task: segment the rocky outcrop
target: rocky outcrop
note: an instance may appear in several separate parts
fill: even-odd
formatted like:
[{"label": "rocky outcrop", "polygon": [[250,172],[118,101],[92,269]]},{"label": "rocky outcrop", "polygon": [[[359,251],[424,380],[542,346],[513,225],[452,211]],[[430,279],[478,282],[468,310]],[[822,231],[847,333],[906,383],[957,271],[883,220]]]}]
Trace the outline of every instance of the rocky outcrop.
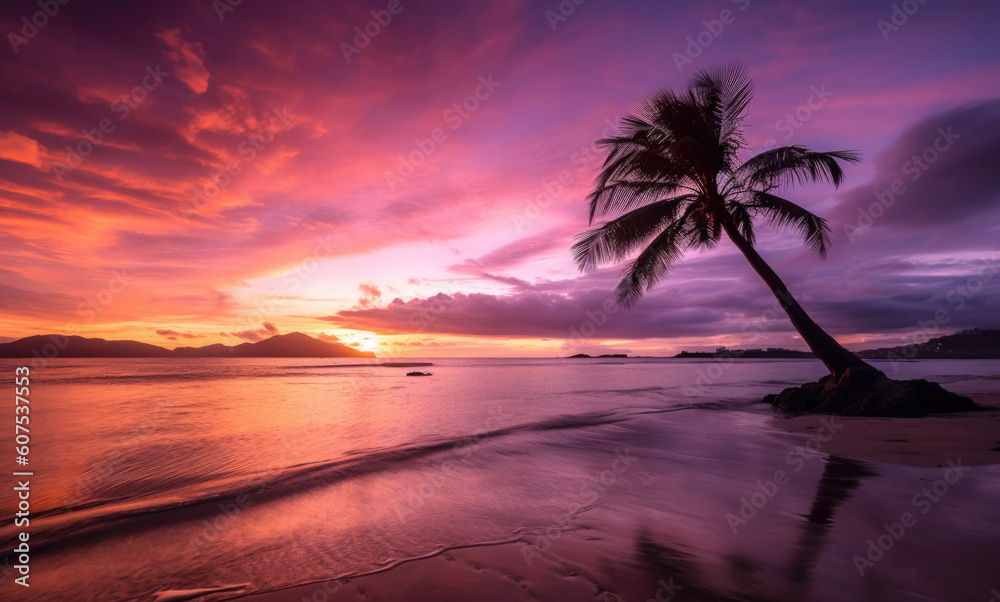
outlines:
[{"label": "rocky outcrop", "polygon": [[918,380],[899,381],[888,378],[882,371],[871,368],[848,368],[839,379],[830,374],[816,382],[784,390],[780,393],[766,396],[763,402],[772,404],[775,408],[788,411],[835,414],[846,416],[918,417],[933,413],[967,411],[979,409],[971,399],[948,391],[937,384],[922,379]]}]

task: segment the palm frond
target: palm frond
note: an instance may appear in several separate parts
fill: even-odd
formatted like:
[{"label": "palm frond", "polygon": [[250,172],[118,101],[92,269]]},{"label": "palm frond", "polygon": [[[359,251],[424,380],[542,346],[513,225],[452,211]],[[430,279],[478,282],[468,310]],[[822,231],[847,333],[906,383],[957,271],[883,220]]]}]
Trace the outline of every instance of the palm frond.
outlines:
[{"label": "palm frond", "polygon": [[580,235],[573,246],[574,260],[583,271],[611,262],[627,261],[635,252],[639,254],[627,263],[614,295],[619,304],[630,307],[662,279],[688,248],[714,248],[726,231],[755,245],[754,219],[765,218],[774,228],[791,228],[801,235],[809,249],[825,257],[832,232],[824,219],[771,192],[780,186],[828,181],[839,187],[845,177],[842,165],[859,163],[861,155],[852,151],[816,152],[798,144],[765,151],[740,164],[740,151],[747,147],[742,126],[755,90],[747,69],[738,64],[725,64],[697,72],[684,93],[662,89],[640,101],[629,115],[624,116],[615,133],[597,142],[606,157],[588,198],[591,225],[599,215],[613,217]]},{"label": "palm frond", "polygon": [[574,260],[582,270],[590,270],[606,263],[623,260],[666,226],[676,219],[681,207],[695,199],[696,195],[684,195],[677,197],[656,201],[633,210],[613,220],[606,222],[579,235],[572,249]]},{"label": "palm frond", "polygon": [[748,145],[741,129],[749,105],[754,95],[755,87],[747,69],[739,63],[724,63],[696,72],[690,83],[692,91],[711,116],[714,138],[718,144],[715,164],[718,169],[724,171],[732,171],[738,158],[739,151]]},{"label": "palm frond", "polygon": [[860,162],[861,156],[856,151],[840,151],[818,152],[799,145],[775,148],[761,153],[749,159],[737,169],[734,176],[743,180],[748,188],[773,187],[784,185],[804,184],[809,182],[828,181],[838,188],[845,178],[844,173],[838,161],[842,161],[853,164]]},{"label": "palm frond", "polygon": [[777,229],[790,228],[799,233],[810,250],[825,258],[830,242],[831,231],[825,219],[818,216],[790,201],[767,192],[757,191],[745,206],[751,211],[755,211],[765,216],[771,225]]},{"label": "palm frond", "polygon": [[595,180],[594,190],[588,197],[590,203],[589,220],[592,224],[595,217],[609,213],[615,213],[629,210],[644,203],[674,192],[687,179],[687,172],[681,164],[646,149],[638,149],[623,153],[612,163],[605,166]]},{"label": "palm frond", "polygon": [[729,128],[727,133],[731,134],[733,129],[738,129],[741,124],[755,91],[755,86],[746,67],[738,63],[723,63],[696,72],[690,83],[691,88],[702,94],[711,108],[716,112],[725,127]]},{"label": "palm frond", "polygon": [[629,262],[623,272],[623,278],[615,288],[615,298],[618,305],[628,308],[632,307],[641,299],[642,295],[660,282],[674,264],[682,258],[685,246],[683,238],[685,220],[679,219],[668,225],[633,261]]},{"label": "palm frond", "polygon": [[674,192],[678,186],[671,184],[664,184],[656,182],[616,180],[594,190],[588,197],[590,201],[590,214],[589,223],[593,224],[596,217],[608,214],[617,214],[629,211],[660,199]]}]

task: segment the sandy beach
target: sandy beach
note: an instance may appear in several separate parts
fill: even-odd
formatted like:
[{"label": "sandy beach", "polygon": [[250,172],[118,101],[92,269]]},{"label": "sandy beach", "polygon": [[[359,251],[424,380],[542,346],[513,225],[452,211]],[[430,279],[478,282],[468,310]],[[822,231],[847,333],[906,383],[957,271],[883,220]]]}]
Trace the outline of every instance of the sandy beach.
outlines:
[{"label": "sandy beach", "polygon": [[[842,430],[824,446],[824,452],[856,460],[917,467],[941,466],[960,458],[964,466],[1000,464],[1000,392],[969,395],[984,410],[931,416],[920,418],[871,418],[837,417],[836,421],[844,425]],[[799,434],[810,435],[821,427],[821,415],[806,415],[793,418],[778,418],[769,422],[776,428]]]},{"label": "sandy beach", "polygon": [[[706,566],[699,559],[693,542],[668,544],[663,538],[641,533],[630,542],[611,524],[594,517],[566,530],[543,552],[536,549],[537,535],[528,533],[510,541],[440,550],[421,558],[353,577],[317,583],[239,599],[269,602],[300,600],[386,601],[406,599],[451,601],[576,600],[620,601],[629,600],[846,600],[834,589],[821,594],[811,589],[809,573],[824,555],[821,550],[837,506],[845,502],[858,482],[882,472],[912,468],[945,468],[952,463],[968,468],[1000,464],[1000,393],[973,394],[982,411],[915,419],[845,418],[809,415],[790,418],[762,418],[763,429],[746,431],[747,444],[753,447],[754,439],[767,438],[807,450],[819,440],[820,453],[827,457],[827,467],[809,515],[802,514],[814,528],[804,530],[798,540],[793,569],[778,579],[749,556],[734,554],[718,566]],[[910,570],[917,580],[942,590],[941,599],[986,600],[996,593],[984,588],[980,598],[954,591],[955,575],[973,572],[962,565],[961,554],[941,557],[932,550],[925,550],[923,559],[910,558]],[[939,599],[896,588],[889,582],[867,586],[868,600]],[[861,522],[878,522],[878,511],[872,511]],[[823,430],[833,424],[835,432],[831,438]],[[857,575],[842,575],[845,580]]]}]

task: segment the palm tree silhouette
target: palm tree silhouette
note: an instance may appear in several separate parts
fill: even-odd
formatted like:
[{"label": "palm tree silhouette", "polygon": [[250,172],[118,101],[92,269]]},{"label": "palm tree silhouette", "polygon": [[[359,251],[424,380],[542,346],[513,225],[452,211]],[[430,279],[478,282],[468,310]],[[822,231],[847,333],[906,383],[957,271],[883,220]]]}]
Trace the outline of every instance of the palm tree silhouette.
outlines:
[{"label": "palm tree silhouette", "polygon": [[772,291],[804,341],[836,378],[850,368],[875,369],[839,344],[807,315],[782,281],[755,249],[754,219],[764,218],[774,227],[796,229],[809,249],[824,257],[830,244],[830,229],[824,219],[772,192],[783,185],[828,181],[838,188],[845,176],[839,162],[858,164],[860,155],[852,151],[817,152],[798,145],[769,149],[741,163],[740,154],[748,146],[741,127],[755,88],[745,68],[737,64],[725,64],[697,72],[683,95],[664,88],[641,101],[633,113],[625,117],[616,135],[597,141],[607,155],[589,198],[591,226],[596,216],[618,215],[579,235],[572,251],[580,270],[591,270],[608,263],[624,261],[642,249],[627,265],[615,293],[618,304],[630,308],[662,279],[687,249],[713,248],[725,232]]}]

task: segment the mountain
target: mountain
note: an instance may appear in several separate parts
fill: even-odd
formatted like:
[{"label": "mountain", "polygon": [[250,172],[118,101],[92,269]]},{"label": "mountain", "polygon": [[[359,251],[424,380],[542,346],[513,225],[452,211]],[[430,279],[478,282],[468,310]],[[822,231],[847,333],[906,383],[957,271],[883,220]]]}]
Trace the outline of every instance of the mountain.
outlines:
[{"label": "mountain", "polygon": [[278,335],[256,343],[245,343],[232,348],[234,357],[362,357],[375,358],[374,352],[363,352],[342,344],[325,342],[298,332],[285,335]]},{"label": "mountain", "polygon": [[170,354],[169,350],[154,345],[133,341],[109,341],[97,338],[87,338],[76,336],[50,335],[40,335],[23,338],[9,343],[0,344],[0,357],[7,358],[60,357],[74,358],[93,357],[105,357],[109,358],[130,357],[145,358],[164,357]]},{"label": "mountain", "polygon": [[856,354],[865,359],[1000,359],[1000,330],[973,329],[950,335],[933,338],[924,343],[893,347],[864,350]]},{"label": "mountain", "polygon": [[0,358],[64,357],[69,358],[116,358],[137,357],[141,358],[200,357],[344,357],[375,358],[374,353],[361,351],[342,344],[325,342],[301,333],[292,333],[284,335],[278,335],[256,343],[246,343],[231,347],[220,344],[215,344],[197,348],[191,347],[182,347],[172,350],[154,345],[133,341],[109,341],[104,339],[57,335],[41,335],[23,338],[9,343],[0,344]]}]

